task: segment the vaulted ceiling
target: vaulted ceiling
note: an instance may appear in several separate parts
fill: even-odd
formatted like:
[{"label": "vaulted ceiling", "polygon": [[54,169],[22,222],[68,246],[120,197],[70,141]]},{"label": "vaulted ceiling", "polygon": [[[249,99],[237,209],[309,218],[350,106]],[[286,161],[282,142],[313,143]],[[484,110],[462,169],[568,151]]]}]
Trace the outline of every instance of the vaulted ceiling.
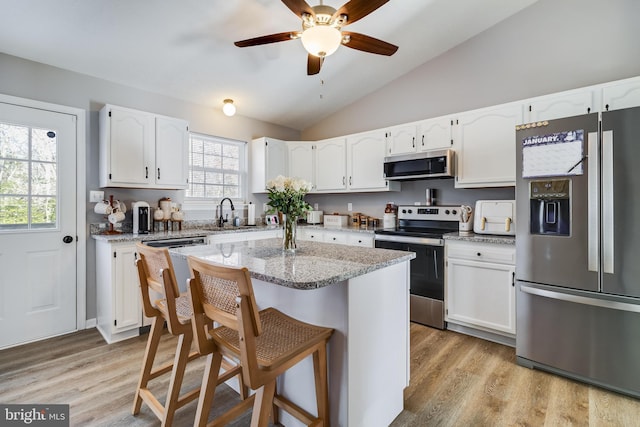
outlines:
[{"label": "vaulted ceiling", "polygon": [[[369,15],[345,28],[399,45],[398,51],[390,57],[367,53],[341,46],[336,53],[326,58],[319,75],[307,76],[307,55],[299,39],[254,47],[238,48],[232,42],[262,35],[301,30],[301,21],[281,1],[267,0],[0,0],[0,51],[16,56],[218,109],[225,98],[233,98],[240,115],[302,130],[532,4],[535,0],[391,0]],[[338,9],[344,0],[325,0],[324,4]]]}]

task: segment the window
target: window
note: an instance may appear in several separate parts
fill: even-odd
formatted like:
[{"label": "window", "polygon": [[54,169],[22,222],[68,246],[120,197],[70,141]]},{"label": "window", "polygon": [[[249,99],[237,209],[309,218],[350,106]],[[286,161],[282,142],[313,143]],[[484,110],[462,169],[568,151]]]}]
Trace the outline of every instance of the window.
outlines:
[{"label": "window", "polygon": [[0,123],[0,229],[32,229],[55,228],[57,224],[57,145],[56,131],[32,127]]},{"label": "window", "polygon": [[247,166],[246,157],[246,142],[238,141],[206,135],[190,133],[190,144],[189,187],[186,194],[187,198],[203,200],[208,199],[220,199],[227,197],[234,199],[244,199],[246,187],[245,183]]}]

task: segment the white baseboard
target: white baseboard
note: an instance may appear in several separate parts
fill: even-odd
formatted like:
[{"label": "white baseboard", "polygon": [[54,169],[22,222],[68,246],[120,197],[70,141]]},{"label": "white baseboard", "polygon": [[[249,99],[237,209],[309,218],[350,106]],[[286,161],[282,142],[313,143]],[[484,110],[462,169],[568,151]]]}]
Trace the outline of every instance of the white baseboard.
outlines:
[{"label": "white baseboard", "polygon": [[85,323],[85,329],[89,329],[94,328],[97,326],[97,319],[95,318],[91,318],[93,319],[87,319]]}]

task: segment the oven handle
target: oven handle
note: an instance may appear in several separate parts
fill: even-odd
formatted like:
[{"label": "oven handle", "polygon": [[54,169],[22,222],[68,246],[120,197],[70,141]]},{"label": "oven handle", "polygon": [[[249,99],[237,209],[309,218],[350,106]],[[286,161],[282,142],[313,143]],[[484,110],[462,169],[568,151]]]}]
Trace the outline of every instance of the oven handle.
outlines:
[{"label": "oven handle", "polygon": [[444,240],[442,239],[411,236],[387,235],[375,234],[375,240],[378,241],[396,242],[403,243],[419,244],[431,246],[444,246]]}]

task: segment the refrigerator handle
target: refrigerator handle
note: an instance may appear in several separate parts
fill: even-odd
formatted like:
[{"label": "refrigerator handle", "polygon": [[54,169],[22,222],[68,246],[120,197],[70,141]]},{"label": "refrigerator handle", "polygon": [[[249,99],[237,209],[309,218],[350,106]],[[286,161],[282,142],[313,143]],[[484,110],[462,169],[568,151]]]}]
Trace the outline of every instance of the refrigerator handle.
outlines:
[{"label": "refrigerator handle", "polygon": [[613,170],[613,130],[602,131],[602,208],[602,217],[603,227],[602,231],[603,239],[603,271],[610,274],[614,273],[614,193]]},{"label": "refrigerator handle", "polygon": [[532,287],[531,286],[521,285],[521,291],[528,294],[542,297],[570,302],[574,303],[587,305],[622,311],[640,313],[640,305],[625,302],[608,300],[578,295],[571,294]]},{"label": "refrigerator handle", "polygon": [[599,271],[598,256],[599,220],[599,203],[598,198],[599,176],[599,172],[597,160],[598,156],[598,132],[590,132],[588,135],[588,151],[589,161],[587,162],[588,180],[588,205],[587,209],[588,223],[588,270],[596,272]]}]

